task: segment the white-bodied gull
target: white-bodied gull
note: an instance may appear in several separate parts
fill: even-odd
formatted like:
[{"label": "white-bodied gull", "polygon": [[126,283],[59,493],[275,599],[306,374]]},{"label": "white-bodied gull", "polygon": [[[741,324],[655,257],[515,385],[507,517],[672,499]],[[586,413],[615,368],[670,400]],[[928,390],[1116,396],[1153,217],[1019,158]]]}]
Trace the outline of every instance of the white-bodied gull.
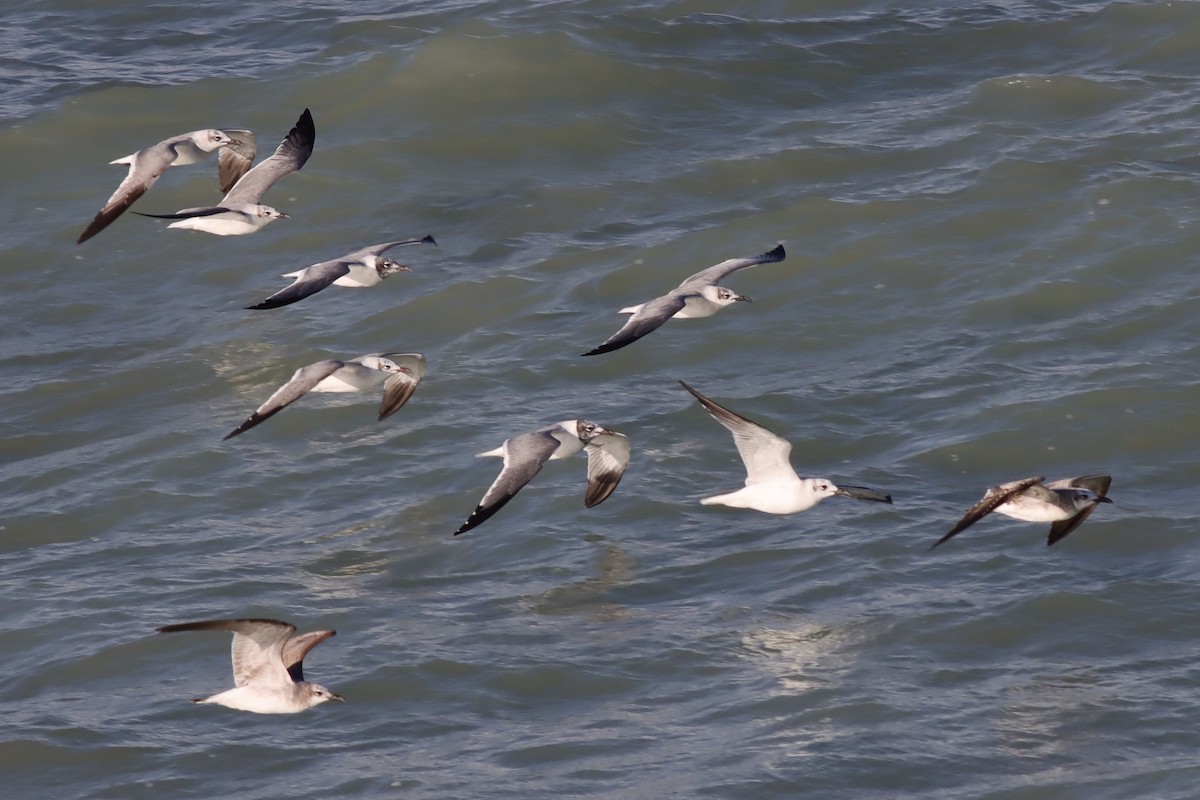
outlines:
[{"label": "white-bodied gull", "polygon": [[310,111],[307,108],[273,154],[245,173],[232,187],[217,206],[184,209],[174,214],[140,214],[143,216],[176,220],[167,227],[197,230],[223,236],[254,233],[275,219],[288,218],[287,214],[261,203],[262,196],[280,179],[302,168],[312,153],[315,137],[315,128]]},{"label": "white-bodied gull", "polygon": [[214,150],[219,151],[219,175],[221,192],[227,192],[249,169],[255,153],[255,140],[252,131],[240,129],[205,129],[174,136],[127,156],[108,162],[114,165],[128,165],[128,173],[111,196],[77,240],[77,244],[81,244],[96,235],[110,224],[152,187],[159,178],[169,167],[196,163],[208,157]]},{"label": "white-bodied gull", "polygon": [[711,415],[731,432],[747,473],[745,487],[734,492],[701,499],[703,505],[718,504],[736,508],[748,508],[772,514],[791,514],[809,509],[825,498],[836,495],[891,504],[891,496],[864,487],[837,485],[825,478],[800,478],[790,464],[791,444],[764,427],[721,406],[701,394],[685,382],[680,381],[681,385],[696,398]]},{"label": "white-bodied gull", "polygon": [[331,393],[366,392],[383,387],[383,396],[379,409],[378,420],[383,420],[396,412],[409,400],[426,372],[426,359],[421,353],[372,353],[344,361],[333,359],[322,360],[296,370],[290,380],[277,390],[240,425],[223,438],[227,440],[256,426],[310,392]]},{"label": "white-bodied gull", "polygon": [[265,714],[296,713],[331,700],[344,701],[343,697],[318,684],[303,680],[303,659],[313,647],[336,633],[332,630],[319,630],[295,636],[296,626],[280,621],[269,619],[224,619],[167,625],[157,629],[159,633],[207,630],[229,631],[234,633],[231,652],[235,688],[204,698],[196,698],[192,702],[216,704],[233,709]]},{"label": "white-bodied gull", "polygon": [[547,461],[570,457],[586,448],[588,456],[587,483],[584,504],[589,508],[599,504],[610,496],[620,481],[630,457],[630,446],[627,436],[586,420],[566,420],[538,430],[511,437],[496,449],[478,454],[478,457],[496,456],[504,459],[503,468],[476,508],[454,535],[468,531],[487,520],[511,500],[541,469]]},{"label": "white-bodied gull", "polygon": [[412,271],[410,267],[381,255],[393,247],[426,243],[437,245],[432,235],[419,239],[406,239],[367,246],[338,258],[314,264],[301,270],[283,274],[294,281],[291,285],[271,295],[258,304],[246,308],[254,310],[272,309],[297,302],[332,285],[359,288],[374,286],[398,271]]},{"label": "white-bodied gull", "polygon": [[1046,483],[1043,476],[1036,476],[989,487],[983,496],[948,533],[932,545],[930,550],[948,540],[993,511],[1021,521],[1051,523],[1047,545],[1053,545],[1079,527],[1099,504],[1112,502],[1107,496],[1111,483],[1111,475],[1091,475],[1064,479]]},{"label": "white-bodied gull", "polygon": [[711,316],[724,307],[740,301],[750,301],[749,297],[738,294],[717,284],[733,272],[763,264],[782,261],[787,256],[782,244],[770,251],[753,257],[730,259],[693,274],[670,292],[646,303],[621,309],[619,313],[627,313],[632,315],[622,328],[602,344],[583,355],[588,356],[606,353],[622,348],[660,327],[670,318],[694,318]]}]

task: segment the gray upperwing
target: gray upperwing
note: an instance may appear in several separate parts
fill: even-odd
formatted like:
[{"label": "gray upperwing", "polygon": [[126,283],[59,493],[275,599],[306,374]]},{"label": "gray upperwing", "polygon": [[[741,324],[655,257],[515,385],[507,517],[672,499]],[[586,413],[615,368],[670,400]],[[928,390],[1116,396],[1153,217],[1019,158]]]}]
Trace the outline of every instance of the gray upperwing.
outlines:
[{"label": "gray upperwing", "polygon": [[562,443],[547,431],[537,431],[518,435],[507,440],[504,445],[504,465],[501,471],[476,508],[454,535],[460,534],[480,525],[507,504],[540,470]]},{"label": "gray upperwing", "polygon": [[607,499],[617,487],[629,462],[630,454],[630,444],[627,436],[613,431],[593,437],[586,445],[588,460],[587,474],[588,482],[585,498],[585,507],[591,508]]},{"label": "gray upperwing", "polygon": [[295,371],[291,379],[270,396],[267,400],[240,425],[223,438],[227,440],[256,426],[280,411],[303,396],[324,379],[343,367],[346,362],[330,359],[313,363]]},{"label": "gray upperwing", "polygon": [[240,687],[252,683],[274,683],[291,682],[282,661],[282,651],[284,644],[296,630],[295,626],[278,620],[268,619],[224,619],[169,625],[158,628],[159,633],[204,630],[221,630],[233,632],[234,636],[231,649],[231,657],[235,685]]},{"label": "gray upperwing", "polygon": [[412,238],[377,244],[365,247],[348,254],[343,259],[347,261],[362,260],[365,256],[372,255],[378,256],[394,247],[405,245],[428,244],[437,245],[436,241],[432,235],[428,235],[422,238]]},{"label": "gray upperwing", "polygon": [[1106,497],[1111,485],[1111,476],[1105,475],[1091,475],[1058,480],[1046,484],[1047,489],[1083,489],[1099,497]]},{"label": "gray upperwing", "polygon": [[598,347],[581,355],[588,356],[606,353],[622,348],[628,345],[660,327],[677,312],[684,308],[689,293],[674,291],[666,295],[657,298],[645,304],[627,320],[624,326]]},{"label": "gray upperwing", "polygon": [[256,154],[256,140],[253,132],[247,129],[228,129],[221,129],[227,134],[241,143],[240,145],[224,145],[218,149],[219,182],[221,194],[226,194],[250,169]]},{"label": "gray upperwing", "polygon": [[733,272],[767,263],[772,263],[784,260],[786,255],[783,245],[781,244],[772,250],[756,256],[730,259],[695,273],[680,284],[680,288],[696,285],[716,284]]},{"label": "gray upperwing", "polygon": [[315,128],[310,111],[306,109],[273,154],[243,175],[223,198],[221,205],[258,204],[267,190],[279,179],[302,168],[312,153],[315,137]]},{"label": "gray upperwing", "polygon": [[326,288],[350,272],[350,263],[342,258],[312,265],[302,270],[291,285],[271,295],[259,303],[246,308],[250,310],[263,310],[276,308],[297,302]]},{"label": "gray upperwing", "polygon": [[796,475],[790,464],[791,443],[763,426],[720,405],[700,393],[685,382],[680,381],[681,385],[695,397],[714,419],[730,431],[747,473],[746,486],[753,484]]},{"label": "gray upperwing", "polygon": [[124,212],[147,191],[149,190],[170,165],[174,158],[174,153],[167,141],[138,152],[133,156],[126,175],[117,188],[77,240],[77,244],[81,244],[94,236],[105,228]]},{"label": "gray upperwing", "polygon": [[1045,477],[1035,476],[989,488],[982,499],[970,508],[958,523],[947,533],[930,547],[931,550],[964,530],[1016,495],[1042,483]]},{"label": "gray upperwing", "polygon": [[303,660],[309,651],[317,645],[336,634],[335,630],[319,630],[293,636],[284,643],[281,655],[283,664],[294,682],[300,682],[304,680],[303,671]]}]

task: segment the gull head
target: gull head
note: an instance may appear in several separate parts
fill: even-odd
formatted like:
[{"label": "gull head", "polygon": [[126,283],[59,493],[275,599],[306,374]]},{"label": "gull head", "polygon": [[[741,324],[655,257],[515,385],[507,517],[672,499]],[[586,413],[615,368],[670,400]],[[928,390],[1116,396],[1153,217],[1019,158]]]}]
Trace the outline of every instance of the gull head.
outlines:
[{"label": "gull head", "polygon": [[306,691],[306,700],[309,708],[333,700],[344,702],[344,698],[320,685],[313,683],[305,683]]},{"label": "gull head", "polygon": [[586,443],[590,441],[597,436],[605,434],[612,434],[614,431],[609,430],[598,424],[587,420],[575,420],[573,432],[581,442]]},{"label": "gull head", "polygon": [[713,285],[705,287],[701,292],[706,299],[719,306],[726,306],[738,302],[751,302],[751,298],[747,296],[739,294],[725,287]]},{"label": "gull head", "polygon": [[410,267],[388,258],[378,258],[375,269],[381,278],[384,278],[401,271],[407,272],[412,271]]},{"label": "gull head", "polygon": [[290,219],[289,215],[270,206],[259,204],[253,206],[250,210],[253,217],[257,218],[258,224],[264,225],[275,219]]},{"label": "gull head", "polygon": [[1103,503],[1110,503],[1114,502],[1110,498],[1096,495],[1086,490],[1078,489],[1068,490],[1067,498],[1074,504],[1076,508],[1081,508],[1090,502]]},{"label": "gull head", "polygon": [[201,132],[199,136],[193,138],[197,147],[206,152],[211,152],[220,147],[228,145],[241,146],[243,143],[239,140],[231,137],[224,132],[216,129],[208,129]]},{"label": "gull head", "polygon": [[414,372],[407,366],[401,365],[386,357],[370,357],[360,360],[363,365],[373,369],[385,372],[400,373],[412,376]]}]

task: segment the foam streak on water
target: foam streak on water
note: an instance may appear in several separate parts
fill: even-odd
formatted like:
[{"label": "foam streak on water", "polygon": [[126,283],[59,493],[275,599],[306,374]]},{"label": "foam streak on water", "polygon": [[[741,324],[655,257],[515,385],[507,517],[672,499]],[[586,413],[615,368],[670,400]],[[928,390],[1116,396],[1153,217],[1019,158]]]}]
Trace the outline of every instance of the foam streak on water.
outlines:
[{"label": "foam streak on water", "polygon": [[[1198,52],[1200,7],[1178,3],[736,3],[292,2],[92,3],[38,0],[0,9],[4,321],[0,351],[0,770],[13,797],[464,798],[1192,798],[1198,781],[1196,486],[1200,481]],[[253,128],[265,153],[308,106],[318,126],[314,157],[266,198],[293,216],[249,237],[215,238],[128,214],[80,248],[76,238],[124,173],[106,162],[173,134],[213,125]],[[339,633],[309,656],[307,674],[348,698],[295,717],[260,717],[186,702],[230,685],[225,636],[155,637],[159,624],[228,616],[275,617]],[[736,489],[743,476],[731,438],[678,386],[677,378],[789,438],[798,470],[892,493],[896,506],[833,500],[792,518],[698,505],[699,498]],[[629,434],[634,460],[614,496],[585,510],[583,457],[552,463],[508,506],[477,530],[451,538],[501,466],[472,456],[516,433],[580,416]],[[310,396],[229,443],[220,439],[304,363],[377,351],[423,351],[430,371],[406,408],[377,424],[373,397]],[[1111,473],[1113,499],[1066,540],[1047,549],[1044,528],[991,516],[930,554],[927,550],[991,484],[1037,474],[1055,477]],[[783,241],[788,260],[732,275],[727,285],[755,299],[708,319],[675,321],[619,352],[582,359],[625,319],[616,313],[725,258],[761,253]],[[333,287],[283,310],[243,310],[284,284],[279,275],[371,243],[432,233],[440,244],[402,253],[411,270],[367,291]],[[214,164],[171,169],[136,208],[159,214],[218,200]]]}]

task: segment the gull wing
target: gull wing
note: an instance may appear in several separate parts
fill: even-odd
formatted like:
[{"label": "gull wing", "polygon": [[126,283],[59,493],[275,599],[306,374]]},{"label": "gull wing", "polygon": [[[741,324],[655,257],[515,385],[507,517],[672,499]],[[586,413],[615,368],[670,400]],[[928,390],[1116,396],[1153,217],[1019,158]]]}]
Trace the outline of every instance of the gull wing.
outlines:
[{"label": "gull wing", "polygon": [[283,665],[294,682],[300,682],[304,680],[303,669],[303,660],[309,651],[322,642],[336,634],[335,630],[318,630],[290,637],[284,644],[281,655]]},{"label": "gull wing", "polygon": [[239,179],[249,171],[256,154],[256,141],[254,133],[247,129],[221,129],[228,135],[242,144],[238,145],[224,145],[218,149],[218,155],[220,190],[224,194],[228,192]]},{"label": "gull wing", "polygon": [[381,355],[408,369],[409,373],[397,372],[390,375],[383,385],[383,394],[378,417],[380,421],[390,416],[400,409],[411,397],[423,378],[426,370],[426,358],[420,353],[403,353]]},{"label": "gull wing", "polygon": [[276,181],[302,168],[312,153],[315,137],[315,127],[310,111],[306,108],[296,123],[272,155],[244,174],[227,193],[221,202],[222,206],[259,203],[266,192]]},{"label": "gull wing", "polygon": [[341,260],[348,262],[353,261],[364,261],[365,257],[371,255],[378,256],[392,248],[403,245],[430,244],[437,246],[437,242],[431,234],[419,239],[413,238],[399,240],[372,245],[362,248],[346,255]]},{"label": "gull wing", "polygon": [[260,303],[247,307],[250,310],[261,310],[277,308],[297,302],[328,287],[340,278],[350,273],[350,259],[340,258],[312,265],[296,273],[289,273],[286,277],[291,276],[295,278],[292,284],[273,294]]},{"label": "gull wing", "polygon": [[723,407],[701,394],[685,382],[680,381],[681,385],[694,396],[711,415],[731,432],[747,473],[746,486],[777,479],[796,476],[790,464],[791,443],[762,426]]},{"label": "gull wing", "polygon": [[613,431],[593,437],[586,445],[588,460],[587,474],[588,482],[585,498],[585,507],[593,507],[608,498],[617,487],[629,462],[630,454],[630,443],[626,435]]},{"label": "gull wing", "polygon": [[1111,485],[1111,476],[1105,475],[1092,475],[1058,480],[1045,484],[1047,489],[1081,489],[1090,492],[1098,497],[1106,497]]},{"label": "gull wing", "polygon": [[1044,476],[1036,476],[1011,482],[987,489],[984,496],[973,506],[966,513],[952,529],[930,547],[934,548],[961,532],[1016,495],[1030,490],[1036,487],[1040,488],[1044,491],[1049,491],[1039,485],[1044,481]]},{"label": "gull wing", "polygon": [[139,151],[129,158],[128,172],[117,188],[77,240],[77,244],[81,244],[94,236],[108,226],[146,192],[150,189],[171,164],[175,157],[174,144],[176,139],[182,140],[189,138],[185,135],[169,139]]},{"label": "gull wing", "polygon": [[302,397],[323,380],[344,366],[345,362],[339,360],[329,359],[310,364],[295,371],[291,379],[270,396],[267,400],[240,425],[223,438],[227,440],[258,425]]},{"label": "gull wing", "polygon": [[767,263],[779,262],[786,258],[786,251],[781,243],[774,249],[756,256],[730,259],[700,271],[690,276],[680,285],[680,289],[689,288],[694,285],[703,285],[716,284],[733,272]]},{"label": "gull wing", "polygon": [[480,525],[503,507],[536,475],[562,443],[547,430],[542,430],[518,435],[505,441],[501,448],[503,455],[503,468],[476,508],[454,535],[458,535]]},{"label": "gull wing", "polygon": [[203,630],[221,630],[234,632],[231,653],[235,685],[239,687],[250,684],[283,685],[292,683],[292,679],[285,668],[282,659],[282,651],[285,643],[296,630],[295,626],[281,621],[268,619],[226,619],[177,624],[160,627],[157,632],[164,633]]},{"label": "gull wing", "polygon": [[655,299],[645,304],[627,320],[623,327],[602,344],[583,355],[588,356],[606,353],[622,348],[660,327],[677,312],[684,308],[688,294],[677,291],[673,292]]},{"label": "gull wing", "polygon": [[1052,523],[1048,536],[1047,545],[1052,545],[1068,535],[1081,525],[1101,502],[1109,502],[1107,496],[1111,483],[1111,475],[1093,475],[1059,480],[1045,485],[1050,489],[1082,489],[1090,492],[1097,497],[1072,517]]}]

